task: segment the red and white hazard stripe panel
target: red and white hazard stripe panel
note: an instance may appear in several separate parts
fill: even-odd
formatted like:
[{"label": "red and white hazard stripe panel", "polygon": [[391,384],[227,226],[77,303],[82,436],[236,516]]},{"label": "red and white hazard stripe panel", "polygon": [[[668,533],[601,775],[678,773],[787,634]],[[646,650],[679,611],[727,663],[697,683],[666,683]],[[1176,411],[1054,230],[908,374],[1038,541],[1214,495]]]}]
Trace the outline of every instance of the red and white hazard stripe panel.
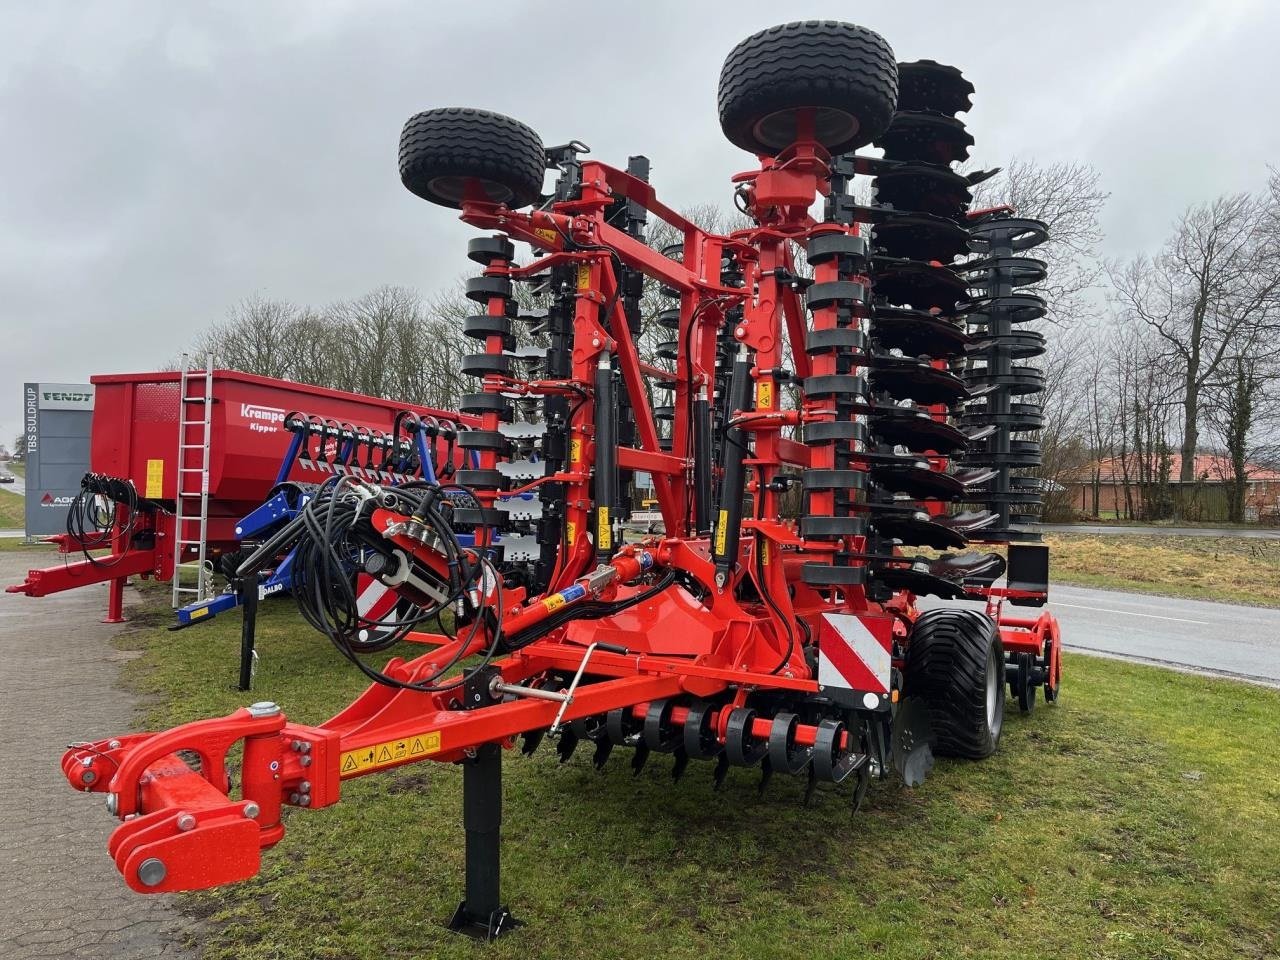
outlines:
[{"label": "red and white hazard stripe panel", "polygon": [[393,622],[397,619],[398,594],[380,581],[361,572],[357,574],[357,611],[360,616],[370,621]]},{"label": "red and white hazard stripe panel", "polygon": [[878,706],[880,696],[890,692],[892,657],[892,623],[889,618],[879,617],[863,620],[851,614],[824,613],[819,625],[818,648],[818,683],[824,688],[874,694]]}]

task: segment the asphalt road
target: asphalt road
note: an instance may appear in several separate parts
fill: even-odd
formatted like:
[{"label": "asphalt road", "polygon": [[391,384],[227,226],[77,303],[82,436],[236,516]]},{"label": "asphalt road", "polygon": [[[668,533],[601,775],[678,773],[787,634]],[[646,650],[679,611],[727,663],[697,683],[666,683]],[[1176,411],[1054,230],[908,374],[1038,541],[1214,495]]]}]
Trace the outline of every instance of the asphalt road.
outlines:
[{"label": "asphalt road", "polygon": [[[1280,687],[1280,609],[1125,593],[1051,584],[1049,606],[1061,624],[1065,649],[1122,657],[1130,660],[1260,682]],[[1030,614],[1035,608],[1008,608]]]},{"label": "asphalt road", "polygon": [[1128,526],[1108,524],[1043,524],[1038,529],[1044,533],[1064,533],[1102,535],[1163,536],[1200,537],[1230,537],[1252,539],[1280,539],[1280,528],[1266,527],[1206,527],[1196,526],[1188,527],[1148,525]]},{"label": "asphalt road", "polygon": [[10,472],[5,464],[0,463],[0,476],[7,475],[13,476],[14,480],[12,484],[0,484],[0,490],[6,490],[21,495],[25,495],[25,482],[23,477]]}]

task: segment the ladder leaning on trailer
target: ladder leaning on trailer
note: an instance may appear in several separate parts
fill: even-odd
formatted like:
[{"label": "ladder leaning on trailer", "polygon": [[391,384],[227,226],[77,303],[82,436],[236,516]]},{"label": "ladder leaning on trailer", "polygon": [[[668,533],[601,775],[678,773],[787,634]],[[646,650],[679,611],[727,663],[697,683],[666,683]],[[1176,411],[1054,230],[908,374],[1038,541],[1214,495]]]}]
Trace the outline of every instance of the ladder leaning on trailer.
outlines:
[{"label": "ladder leaning on trailer", "polygon": [[204,370],[192,369],[188,354],[182,356],[179,402],[177,470],[175,498],[174,571],[172,582],[172,605],[176,608],[187,602],[205,600],[210,592],[210,579],[205,568],[207,538],[212,408],[213,357],[207,356]]}]

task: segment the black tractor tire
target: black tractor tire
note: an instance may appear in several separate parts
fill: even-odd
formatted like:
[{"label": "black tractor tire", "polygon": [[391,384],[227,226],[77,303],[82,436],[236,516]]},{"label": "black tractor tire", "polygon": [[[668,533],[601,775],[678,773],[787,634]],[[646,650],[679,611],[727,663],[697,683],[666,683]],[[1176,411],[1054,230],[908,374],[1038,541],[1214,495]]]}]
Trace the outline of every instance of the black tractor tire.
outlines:
[{"label": "black tractor tire", "polygon": [[898,80],[897,63],[891,47],[881,36],[866,28],[844,22],[812,20],[785,24],[760,31],[738,44],[728,55],[721,71],[718,92],[719,116],[723,132],[731,143],[753,153],[775,155],[796,141],[797,110],[815,108],[815,139],[832,154],[847,153],[876,139],[887,128],[896,109]]},{"label": "black tractor tire", "polygon": [[916,620],[908,639],[904,674],[905,694],[925,701],[934,738],[935,754],[973,759],[986,758],[996,750],[1002,730],[1006,691],[1004,650],[996,623],[980,611],[956,609],[929,609]]},{"label": "black tractor tire", "polygon": [[524,124],[495,112],[466,108],[440,108],[416,114],[405,123],[399,142],[399,167],[402,183],[414,194],[430,202],[457,209],[467,197],[478,196],[517,209],[539,201],[547,162],[541,138]]}]

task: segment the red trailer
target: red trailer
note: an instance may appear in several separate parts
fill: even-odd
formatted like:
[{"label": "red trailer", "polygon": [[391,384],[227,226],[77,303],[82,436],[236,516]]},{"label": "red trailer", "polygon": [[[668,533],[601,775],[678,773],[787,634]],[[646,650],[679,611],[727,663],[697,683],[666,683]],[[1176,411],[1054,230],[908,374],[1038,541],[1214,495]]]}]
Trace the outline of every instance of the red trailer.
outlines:
[{"label": "red trailer", "polygon": [[[236,522],[261,504],[272,487],[283,478],[278,475],[291,437],[284,424],[290,413],[302,412],[337,425],[353,425],[390,433],[401,411],[411,411],[425,422],[466,429],[474,418],[422,406],[228,370],[175,371],[95,375],[96,399],[91,438],[91,472],[129,482],[147,508],[109,543],[87,543],[69,534],[50,538],[65,554],[93,546],[110,546],[111,554],[29,572],[26,581],[7,590],[35,597],[104,581],[112,582],[107,621],[120,621],[123,586],[130,575],[167,581],[174,577],[175,563],[214,557],[237,546]],[[207,500],[203,512],[182,510],[182,504],[200,496],[207,478]],[[296,470],[287,479],[308,480],[304,470]],[[181,561],[174,546],[177,536],[184,542]]]}]

